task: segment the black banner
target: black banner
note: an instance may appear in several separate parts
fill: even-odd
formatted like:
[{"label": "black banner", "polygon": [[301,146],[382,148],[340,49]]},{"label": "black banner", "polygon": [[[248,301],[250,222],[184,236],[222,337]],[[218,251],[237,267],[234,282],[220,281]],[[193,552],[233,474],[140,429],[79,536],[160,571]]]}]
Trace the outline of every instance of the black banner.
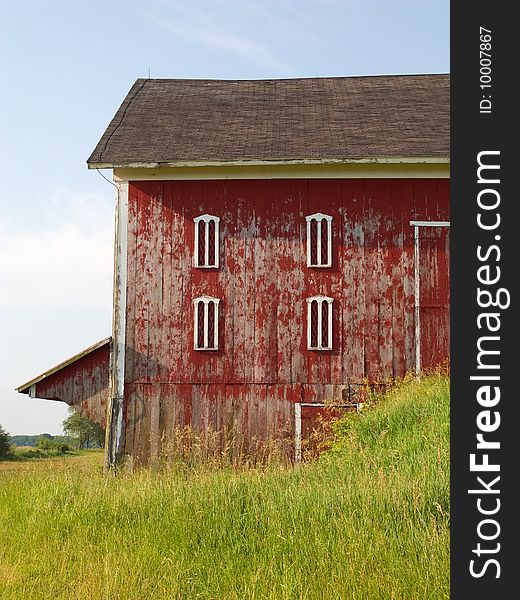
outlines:
[{"label": "black banner", "polygon": [[518,193],[513,184],[519,170],[513,144],[514,130],[518,130],[516,88],[516,71],[511,68],[519,54],[515,40],[513,4],[476,1],[464,3],[453,1],[451,9],[451,205],[452,209],[451,236],[451,389],[452,421],[451,471],[452,491],[451,597],[455,599],[490,598],[494,600],[517,597],[516,582],[520,569],[517,565],[519,527],[518,502],[520,421],[519,395],[515,380],[520,374],[516,344],[520,332],[517,297],[514,284],[520,272]]}]

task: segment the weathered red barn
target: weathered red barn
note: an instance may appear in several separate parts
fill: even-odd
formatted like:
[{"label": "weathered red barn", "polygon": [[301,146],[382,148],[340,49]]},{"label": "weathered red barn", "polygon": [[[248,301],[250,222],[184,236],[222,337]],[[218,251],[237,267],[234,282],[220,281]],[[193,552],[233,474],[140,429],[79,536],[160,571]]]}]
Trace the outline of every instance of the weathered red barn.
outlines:
[{"label": "weathered red barn", "polygon": [[233,430],[244,439],[272,437],[294,439],[297,455],[301,436],[316,407],[327,401],[347,402],[364,379],[376,383],[442,362],[449,354],[449,75],[415,75],[367,77],[239,81],[139,79],[133,86],[88,161],[89,168],[112,168],[117,191],[113,340],[104,341],[19,388],[35,397],[57,399],[76,405],[101,421],[107,405],[110,465],[129,455],[140,463],[157,456],[176,428],[190,425],[197,430]]}]

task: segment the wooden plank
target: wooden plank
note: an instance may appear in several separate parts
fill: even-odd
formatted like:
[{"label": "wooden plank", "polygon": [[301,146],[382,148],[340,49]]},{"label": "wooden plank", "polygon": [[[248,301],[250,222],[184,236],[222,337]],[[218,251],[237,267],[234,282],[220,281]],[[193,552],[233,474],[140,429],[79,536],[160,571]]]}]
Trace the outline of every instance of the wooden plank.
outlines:
[{"label": "wooden plank", "polygon": [[163,338],[165,327],[163,305],[163,268],[164,256],[163,233],[164,214],[163,199],[163,182],[147,182],[146,193],[150,203],[150,213],[153,225],[150,232],[149,251],[147,257],[148,267],[147,265],[149,304],[148,329],[147,376],[148,381],[155,382],[164,380],[166,368],[164,364],[166,358],[162,352],[164,347]]},{"label": "wooden plank", "polygon": [[235,314],[236,308],[235,285],[236,257],[238,241],[236,206],[234,191],[234,182],[220,181],[216,183],[217,204],[221,207],[220,226],[221,251],[220,256],[221,264],[218,277],[219,292],[222,296],[223,304],[220,314],[220,334],[223,356],[222,373],[221,382],[236,382],[235,364]]},{"label": "wooden plank", "polygon": [[413,369],[415,362],[415,319],[414,308],[415,304],[414,295],[414,228],[410,226],[408,218],[410,214],[417,217],[413,189],[413,181],[402,181],[402,188],[403,224],[403,250],[401,256],[401,275],[403,283],[403,323],[404,351],[405,359],[404,364],[405,372]]},{"label": "wooden plank", "polygon": [[343,223],[342,232],[342,257],[341,268],[343,293],[342,330],[343,338],[342,343],[343,381],[347,382],[351,379],[363,379],[365,370],[364,365],[365,301],[364,227],[364,188],[363,181],[357,180],[352,182],[345,182],[342,187],[342,210],[341,215]]},{"label": "wooden plank", "polygon": [[249,423],[248,432],[251,443],[250,442],[250,447],[254,447],[254,440],[259,438],[261,434],[259,426],[259,413],[261,400],[258,391],[261,386],[260,384],[252,384],[248,386],[247,394],[248,396],[248,419]]},{"label": "wooden plank", "polygon": [[161,304],[162,308],[161,319],[161,331],[159,349],[159,365],[158,380],[162,382],[171,382],[170,350],[172,343],[172,337],[176,338],[172,312],[172,284],[174,278],[172,258],[173,250],[177,250],[177,240],[173,240],[173,201],[172,186],[163,181],[162,198],[161,224],[162,236],[160,241],[162,257],[161,261],[162,265],[161,272],[162,276],[161,287]]},{"label": "wooden plank", "polygon": [[256,430],[260,440],[265,440],[267,436],[267,424],[268,404],[269,400],[268,393],[269,386],[266,384],[258,384],[254,386],[255,390],[254,392],[257,397],[258,395],[258,406]]},{"label": "wooden plank", "polygon": [[124,416],[125,422],[125,454],[132,456],[134,455],[134,445],[137,417],[138,414],[135,409],[135,399],[133,394],[133,390],[135,385],[134,383],[126,383],[124,392],[125,396],[125,400],[124,404],[125,408]]},{"label": "wooden plank", "polygon": [[278,355],[277,340],[277,324],[276,319],[278,299],[278,292],[276,271],[273,267],[273,253],[276,243],[272,233],[272,222],[276,217],[276,205],[272,198],[275,191],[274,182],[268,182],[258,181],[254,187],[249,187],[250,193],[254,201],[258,234],[254,241],[254,273],[256,289],[254,311],[254,381],[258,383],[277,382],[277,359]]},{"label": "wooden plank", "polygon": [[405,230],[410,227],[406,219],[410,213],[404,202],[403,185],[402,180],[393,180],[388,182],[390,196],[393,201],[392,220],[393,241],[388,250],[390,258],[390,265],[389,274],[391,281],[391,311],[392,333],[392,377],[403,377],[406,371],[405,344],[405,332],[404,319],[405,303],[404,280],[402,268],[402,256],[405,251],[404,242]]},{"label": "wooden plank", "polygon": [[188,293],[191,285],[193,237],[193,229],[186,219],[184,205],[184,182],[169,182],[165,187],[165,196],[171,204],[171,278],[168,285],[167,295],[168,321],[172,330],[169,340],[168,355],[167,359],[169,368],[168,381],[185,383],[189,381],[189,369],[190,349],[193,345],[193,333],[191,327],[193,308],[190,304],[191,299]]},{"label": "wooden plank", "polygon": [[288,256],[288,267],[291,271],[291,277],[288,281],[288,286],[286,292],[286,302],[288,306],[288,338],[287,342],[290,346],[290,377],[289,382],[305,382],[307,370],[306,325],[306,313],[307,305],[305,295],[306,291],[305,280],[306,274],[303,267],[306,263],[306,227],[305,216],[308,205],[308,181],[291,181],[292,207],[295,217],[294,232],[288,232],[289,243]]},{"label": "wooden plank", "polygon": [[392,315],[393,297],[393,269],[395,256],[394,249],[399,243],[399,232],[401,224],[396,215],[396,209],[394,205],[393,182],[389,180],[377,180],[377,212],[381,215],[378,250],[378,270],[377,291],[379,307],[378,318],[379,339],[378,376],[378,381],[385,381],[394,376],[393,339],[393,319]]},{"label": "wooden plank", "polygon": [[150,406],[150,457],[151,461],[157,460],[160,454],[161,440],[160,414],[161,394],[163,388],[162,384],[152,383],[148,386],[149,390],[147,400]]},{"label": "wooden plank", "polygon": [[136,252],[137,268],[135,280],[135,348],[133,364],[133,381],[138,382],[148,382],[148,370],[147,359],[148,359],[150,303],[149,288],[150,272],[153,266],[149,257],[151,232],[154,225],[151,218],[150,199],[140,183],[136,183],[137,199],[137,245]]},{"label": "wooden plank", "polygon": [[379,233],[381,217],[377,210],[377,183],[366,179],[364,187],[365,196],[364,229],[365,233],[364,242],[365,266],[365,333],[364,337],[365,351],[365,361],[364,374],[370,381],[374,381],[378,378],[379,364],[379,310],[378,287],[378,278],[380,274],[381,265],[379,261]]},{"label": "wooden plank", "polygon": [[144,401],[140,389],[140,384],[132,383],[125,386],[125,403],[127,407],[128,419],[126,425],[125,448],[125,452],[133,456],[135,465],[137,465],[141,451],[140,445],[141,425],[144,414]]},{"label": "wooden plank", "polygon": [[255,264],[255,240],[258,236],[254,203],[248,203],[249,193],[249,182],[234,182],[233,191],[236,215],[235,235],[234,239],[233,274],[229,295],[233,298],[233,363],[232,374],[228,381],[234,381],[242,383],[254,380],[255,313],[256,297]]},{"label": "wooden plank", "polygon": [[136,307],[136,294],[137,284],[136,280],[138,265],[137,249],[138,227],[138,190],[134,184],[129,184],[128,189],[128,216],[127,249],[128,258],[127,263],[127,293],[126,316],[126,338],[125,342],[126,346],[125,363],[125,382],[130,383],[134,383],[136,374],[135,369],[136,354],[135,343]]}]

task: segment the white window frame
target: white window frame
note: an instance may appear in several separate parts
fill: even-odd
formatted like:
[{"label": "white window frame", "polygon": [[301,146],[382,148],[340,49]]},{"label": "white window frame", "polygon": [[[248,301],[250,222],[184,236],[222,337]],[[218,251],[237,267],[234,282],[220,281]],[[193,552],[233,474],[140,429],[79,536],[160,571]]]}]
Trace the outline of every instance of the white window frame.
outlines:
[{"label": "white window frame", "polygon": [[[320,268],[332,266],[332,216],[321,213],[317,213],[306,216],[307,226],[307,267],[318,267]],[[327,263],[321,263],[321,222],[326,219],[327,225]],[[317,246],[316,251],[316,256],[317,262],[314,264],[311,259],[312,258],[311,239],[311,229],[312,221],[316,221],[318,225],[317,230],[317,238],[316,242]]]},{"label": "white window frame", "polygon": [[[332,350],[332,328],[333,314],[332,312],[333,298],[321,295],[311,297],[307,298],[307,348],[310,350]],[[318,305],[318,343],[315,347],[312,344],[311,317],[312,319],[312,304],[315,300]],[[328,344],[324,346],[322,336],[322,320],[323,316],[322,309],[323,302],[328,302]]]},{"label": "white window frame", "polygon": [[[193,300],[194,306],[194,350],[218,350],[219,330],[219,299],[208,296],[201,296]],[[198,346],[199,308],[199,304],[203,302],[204,308],[204,342],[203,346]],[[209,340],[209,304],[214,303],[214,323],[213,340]]]},{"label": "white window frame", "polygon": [[[219,268],[219,226],[220,218],[213,215],[205,214],[194,218],[195,229],[194,244],[194,266],[198,268]],[[209,222],[215,222],[215,246],[214,250],[215,260],[213,264],[209,264]],[[205,229],[205,256],[201,257],[199,255],[199,232],[203,222]]]}]

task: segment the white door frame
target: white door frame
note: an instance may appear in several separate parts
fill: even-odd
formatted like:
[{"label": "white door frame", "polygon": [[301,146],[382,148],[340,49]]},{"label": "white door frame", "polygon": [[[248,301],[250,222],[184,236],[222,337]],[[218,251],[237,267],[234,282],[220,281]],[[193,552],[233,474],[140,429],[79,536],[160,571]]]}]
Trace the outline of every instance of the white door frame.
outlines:
[{"label": "white door frame", "polygon": [[302,457],[302,407],[329,408],[350,408],[354,406],[356,407],[356,412],[360,411],[361,403],[349,403],[335,404],[296,402],[295,405],[295,438],[294,442],[295,452],[295,464],[301,463]]},{"label": "white door frame", "polygon": [[410,225],[414,227],[414,290],[415,304],[414,309],[415,319],[415,369],[416,375],[419,375],[421,368],[420,335],[420,275],[419,260],[420,244],[419,233],[421,227],[450,227],[450,221],[421,221],[411,220]]}]

